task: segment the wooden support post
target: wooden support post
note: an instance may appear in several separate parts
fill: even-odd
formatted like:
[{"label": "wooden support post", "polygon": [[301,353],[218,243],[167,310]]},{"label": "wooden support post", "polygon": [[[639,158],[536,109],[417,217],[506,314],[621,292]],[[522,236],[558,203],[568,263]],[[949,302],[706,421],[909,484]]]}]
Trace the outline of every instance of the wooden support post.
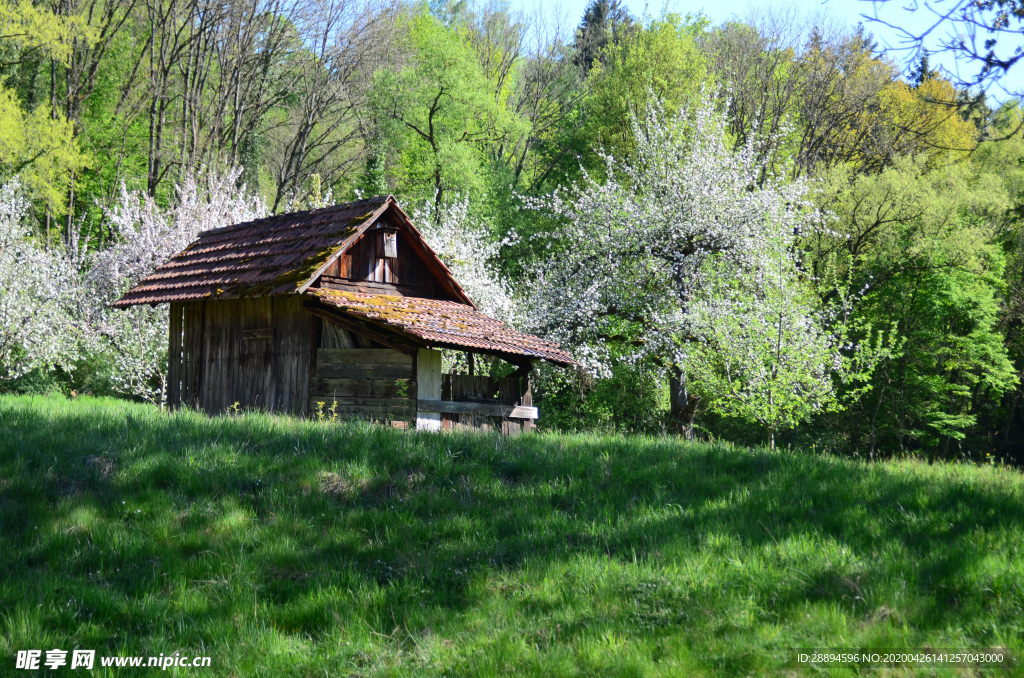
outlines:
[{"label": "wooden support post", "polygon": [[[418,398],[433,401],[440,401],[442,396],[442,355],[440,351],[428,349],[419,349],[416,358],[416,371],[417,393]],[[441,414],[437,412],[418,411],[416,419],[416,428],[422,430],[437,431],[441,430]]]},{"label": "wooden support post", "polygon": [[536,428],[535,421],[537,417],[536,410],[533,406],[531,386],[531,379],[527,376],[522,379],[522,390],[521,403],[524,408],[530,408],[535,412],[534,417],[523,422],[523,431],[533,432]]},{"label": "wooden support post", "polygon": [[468,370],[469,376],[475,376],[475,362],[474,353],[470,352],[467,352]]}]

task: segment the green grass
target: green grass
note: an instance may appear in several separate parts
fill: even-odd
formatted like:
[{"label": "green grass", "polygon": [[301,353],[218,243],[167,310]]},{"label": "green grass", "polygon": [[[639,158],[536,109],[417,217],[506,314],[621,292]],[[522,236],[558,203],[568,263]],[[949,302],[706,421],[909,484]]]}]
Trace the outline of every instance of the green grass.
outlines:
[{"label": "green grass", "polygon": [[[166,415],[148,407],[113,400],[1,397],[0,419],[0,674],[13,673],[15,650],[80,647],[111,655],[209,654],[212,668],[169,670],[168,675],[243,676],[597,676],[772,675],[786,673],[796,648],[1006,648],[1024,657],[1024,478],[1014,469],[906,462],[868,464],[828,457],[653,438],[546,434],[508,438],[467,434],[422,434],[358,425],[326,424],[252,414],[210,419],[190,412]],[[89,675],[137,675],[140,669],[97,669]]]}]

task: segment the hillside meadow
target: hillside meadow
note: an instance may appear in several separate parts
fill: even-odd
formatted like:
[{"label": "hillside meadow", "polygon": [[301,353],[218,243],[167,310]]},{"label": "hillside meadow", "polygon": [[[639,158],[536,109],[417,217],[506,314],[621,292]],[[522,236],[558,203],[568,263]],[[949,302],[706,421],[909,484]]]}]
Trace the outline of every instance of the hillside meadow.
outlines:
[{"label": "hillside meadow", "polygon": [[[429,434],[246,413],[211,418],[112,400],[2,396],[0,404],[0,648],[7,675],[17,649],[96,649],[98,655],[208,654],[210,669],[168,669],[168,675],[241,676],[676,676],[793,675],[797,648],[996,648],[1024,656],[1024,479],[1018,470],[1000,467],[899,461],[871,464],[814,454],[684,442],[670,438],[543,434],[506,438],[477,434]],[[919,675],[1023,675],[1016,667],[995,670],[929,669]],[[128,675],[138,671],[96,667],[90,675]],[[858,675],[849,667],[817,671],[815,675]]]}]

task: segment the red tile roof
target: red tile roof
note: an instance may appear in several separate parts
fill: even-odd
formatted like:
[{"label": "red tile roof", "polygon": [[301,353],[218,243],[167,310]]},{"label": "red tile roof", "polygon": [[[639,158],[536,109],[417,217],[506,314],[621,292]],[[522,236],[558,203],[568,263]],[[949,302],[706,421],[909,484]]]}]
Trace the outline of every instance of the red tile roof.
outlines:
[{"label": "red tile roof", "polygon": [[375,324],[413,338],[432,347],[471,350],[502,356],[539,358],[561,365],[576,365],[572,357],[556,344],[532,335],[519,332],[465,304],[450,301],[412,297],[368,294],[328,289],[309,289],[305,294],[315,297],[321,302],[351,315],[366,319]]},{"label": "red tile roof", "polygon": [[[352,245],[359,236],[390,207],[415,232],[392,196],[371,198],[311,211],[290,213],[203,232],[196,241],[144,279],[115,303],[114,307],[216,298],[259,297],[301,292],[339,254]],[[450,283],[455,295],[469,300],[441,262],[424,244],[431,266]]]}]

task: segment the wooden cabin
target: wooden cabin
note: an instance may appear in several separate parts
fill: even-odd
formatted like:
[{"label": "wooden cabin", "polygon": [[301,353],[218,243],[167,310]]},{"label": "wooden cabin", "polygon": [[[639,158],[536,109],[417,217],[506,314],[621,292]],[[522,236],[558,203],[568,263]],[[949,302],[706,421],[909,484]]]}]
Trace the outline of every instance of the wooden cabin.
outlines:
[{"label": "wooden cabin", "polygon": [[[393,197],[377,197],[311,211],[284,214],[201,233],[197,240],[126,293],[114,306],[170,303],[168,402],[171,407],[188,406],[216,415],[236,406],[315,417],[360,418],[428,429],[465,427],[513,432],[531,428],[538,414],[531,401],[529,374],[533,363],[542,359],[561,365],[573,364],[572,358],[553,343],[514,330],[481,313],[424,240]],[[480,356],[494,356],[516,367],[512,375],[499,379],[473,374],[442,374],[442,348],[467,352],[469,365],[480,364]]]}]

